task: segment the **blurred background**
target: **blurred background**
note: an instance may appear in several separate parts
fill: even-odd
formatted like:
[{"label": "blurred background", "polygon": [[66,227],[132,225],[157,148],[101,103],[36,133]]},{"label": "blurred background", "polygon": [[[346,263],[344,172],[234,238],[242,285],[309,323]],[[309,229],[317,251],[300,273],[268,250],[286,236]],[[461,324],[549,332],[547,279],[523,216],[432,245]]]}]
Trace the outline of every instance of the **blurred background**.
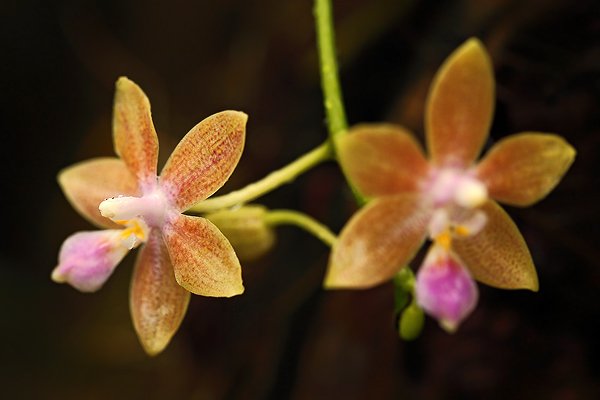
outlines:
[{"label": "blurred background", "polygon": [[[264,259],[243,265],[246,294],[229,300],[193,297],[183,325],[164,353],[152,359],[145,355],[135,336],[128,310],[128,289],[134,255],[129,255],[102,290],[90,296],[49,280],[62,240],[77,230],[92,229],[66,202],[55,180],[59,169],[90,157],[112,155],[111,118],[114,81],[123,74],[138,82],[149,96],[160,141],[162,163],[183,135],[202,118],[224,109],[241,109],[250,115],[244,157],[222,193],[252,182],[322,143],[326,135],[319,80],[311,0],[152,2],[137,0],[86,1],[4,0],[0,2],[0,50],[1,205],[3,229],[0,251],[0,398],[51,399],[414,399],[585,399],[600,398],[600,249],[598,245],[600,216],[600,8],[597,1],[543,0],[438,1],[426,0],[336,0],[334,5],[342,83],[349,122],[386,121],[406,125],[422,137],[423,102],[432,76],[445,57],[469,36],[479,36],[491,52],[497,80],[497,106],[489,145],[508,134],[528,130],[559,132],[578,150],[578,157],[564,180],[547,199],[528,209],[509,209],[531,249],[540,277],[541,292],[503,291],[481,286],[479,307],[455,335],[448,335],[429,319],[421,337],[412,343],[398,340],[394,325],[391,284],[364,291],[324,292],[321,287],[329,250],[315,238],[293,227],[279,227],[277,245]],[[335,163],[318,167],[260,200],[271,208],[296,208],[339,230],[355,208]]]}]

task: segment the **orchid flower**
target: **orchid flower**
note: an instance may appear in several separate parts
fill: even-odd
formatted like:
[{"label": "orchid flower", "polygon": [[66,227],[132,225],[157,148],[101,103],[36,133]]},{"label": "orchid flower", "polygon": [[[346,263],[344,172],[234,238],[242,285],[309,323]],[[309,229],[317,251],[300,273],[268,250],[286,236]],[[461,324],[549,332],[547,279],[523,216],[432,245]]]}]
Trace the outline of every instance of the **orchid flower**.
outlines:
[{"label": "orchid flower", "polygon": [[[325,281],[327,288],[368,288],[390,279],[412,259],[427,237],[435,243],[417,276],[416,295],[420,305],[450,330],[455,329],[457,325],[473,308],[477,299],[476,287],[471,283],[472,279],[497,288],[538,290],[538,279],[534,265],[525,242],[514,223],[496,201],[515,206],[528,206],[545,197],[558,183],[573,161],[576,151],[563,139],[555,134],[526,132],[508,137],[496,143],[479,163],[475,162],[485,142],[491,123],[494,105],[494,82],[491,61],[483,45],[476,39],[470,39],[449,56],[435,76],[426,104],[425,129],[429,161],[410,132],[399,126],[380,124],[358,125],[337,141],[339,158],[342,167],[360,193],[370,201],[350,219],[333,248]],[[455,296],[448,295],[447,290],[454,290]]]},{"label": "orchid flower", "polygon": [[234,111],[224,111],[208,117],[191,129],[174,150],[159,176],[157,176],[158,141],[151,117],[149,101],[143,91],[129,79],[122,77],[117,81],[114,105],[113,130],[115,150],[119,158],[101,158],[85,161],[65,169],[59,175],[59,182],[67,198],[78,212],[104,230],[76,233],[65,241],[60,252],[58,265],[51,274],[55,282],[65,282],[84,292],[99,290],[128,251],[141,245],[133,274],[130,293],[130,308],[135,329],[146,352],[153,355],[164,349],[178,328],[185,314],[191,293],[207,296],[230,297],[243,292],[240,264],[232,246],[222,233],[207,219],[181,214],[190,206],[209,197],[226,182],[240,159],[245,139],[246,114]]}]

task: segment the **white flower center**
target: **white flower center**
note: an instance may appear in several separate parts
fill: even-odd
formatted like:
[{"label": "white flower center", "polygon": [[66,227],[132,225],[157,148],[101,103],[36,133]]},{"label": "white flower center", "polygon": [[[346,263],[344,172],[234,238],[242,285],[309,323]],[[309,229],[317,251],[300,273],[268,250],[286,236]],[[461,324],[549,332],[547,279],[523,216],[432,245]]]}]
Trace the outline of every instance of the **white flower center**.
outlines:
[{"label": "white flower center", "polygon": [[428,228],[431,240],[447,243],[450,246],[451,237],[458,236],[471,236],[482,230],[487,220],[483,211],[476,209],[486,202],[488,195],[486,186],[469,171],[453,168],[442,168],[433,170],[423,184],[421,189],[424,196],[431,201],[435,210]]},{"label": "white flower center", "polygon": [[129,227],[127,228],[136,227],[138,234],[135,235],[142,241],[147,240],[149,228],[162,226],[164,222],[169,206],[165,196],[158,187],[151,192],[145,194],[141,197],[120,196],[104,200],[99,206],[100,213],[105,217],[110,219],[117,223]]},{"label": "white flower center", "polygon": [[442,168],[433,170],[425,181],[422,189],[425,195],[430,199],[437,208],[452,203],[464,208],[475,208],[480,206],[488,199],[487,187],[471,173],[460,169],[452,168]]}]

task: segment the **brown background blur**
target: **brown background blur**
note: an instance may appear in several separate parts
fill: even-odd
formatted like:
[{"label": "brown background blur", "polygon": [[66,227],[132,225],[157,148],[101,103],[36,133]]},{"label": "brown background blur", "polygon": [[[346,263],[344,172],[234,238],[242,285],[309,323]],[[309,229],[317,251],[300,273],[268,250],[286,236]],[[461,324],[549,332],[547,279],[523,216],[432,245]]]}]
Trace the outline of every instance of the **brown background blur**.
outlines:
[{"label": "brown background blur", "polygon": [[[322,142],[326,135],[319,82],[311,4],[309,0],[216,1],[86,1],[4,0],[0,4],[0,124],[2,237],[0,251],[0,397],[7,399],[334,399],[599,399],[600,201],[600,16],[598,1],[542,0],[445,1],[375,0],[334,1],[343,90],[350,122],[389,121],[404,124],[422,136],[423,99],[433,73],[448,54],[469,36],[481,37],[492,55],[497,79],[497,106],[490,144],[508,134],[526,130],[558,132],[578,149],[578,157],[565,179],[547,199],[529,209],[509,209],[528,242],[539,271],[540,293],[502,291],[481,286],[480,306],[455,335],[447,335],[430,319],[421,338],[409,344],[398,340],[394,331],[390,284],[366,291],[324,292],[320,287],[328,255],[327,248],[310,235],[291,227],[279,228],[277,247],[261,261],[244,264],[245,295],[228,300],[193,297],[183,325],[164,354],[148,359],[135,338],[128,311],[128,288],[133,258],[130,254],[101,291],[91,296],[49,281],[61,243],[70,233],[91,227],[73,211],[60,192],[54,176],[62,168],[89,157],[113,155],[110,129],[114,81],[125,74],[141,85],[150,98],[161,145],[161,163],[186,131],[203,118],[222,109],[240,109],[250,114],[246,149],[240,164],[225,190],[238,188],[283,165]],[[297,208],[323,221],[337,231],[353,211],[352,200],[334,163],[320,166],[262,199],[273,208]]]}]

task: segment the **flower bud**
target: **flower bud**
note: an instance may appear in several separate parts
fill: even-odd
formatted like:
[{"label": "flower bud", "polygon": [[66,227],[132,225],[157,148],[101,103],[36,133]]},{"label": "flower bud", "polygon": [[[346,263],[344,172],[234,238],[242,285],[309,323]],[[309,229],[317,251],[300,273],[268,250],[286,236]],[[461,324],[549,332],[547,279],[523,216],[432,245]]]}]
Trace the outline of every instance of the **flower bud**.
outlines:
[{"label": "flower bud", "polygon": [[250,261],[259,258],[272,248],[275,241],[275,234],[272,228],[264,222],[264,217],[267,212],[265,207],[258,205],[248,205],[236,209],[219,211],[205,215],[205,217],[218,227],[221,232],[226,236],[234,248],[238,257],[242,260]]},{"label": "flower bud", "polygon": [[478,293],[477,286],[467,270],[453,253],[438,245],[433,245],[429,251],[416,277],[415,294],[419,305],[424,309],[426,313],[437,319],[442,327],[449,332],[454,332],[462,321],[473,311],[478,299]]},{"label": "flower bud", "polygon": [[409,298],[414,294],[414,282],[415,278],[413,273],[407,265],[399,271],[394,277],[393,281],[394,285],[394,310],[395,314],[400,314],[405,309],[409,302]]},{"label": "flower bud", "polygon": [[424,314],[422,309],[417,304],[413,302],[402,312],[398,325],[399,336],[403,339],[408,341],[416,339],[420,334],[424,325]]}]

